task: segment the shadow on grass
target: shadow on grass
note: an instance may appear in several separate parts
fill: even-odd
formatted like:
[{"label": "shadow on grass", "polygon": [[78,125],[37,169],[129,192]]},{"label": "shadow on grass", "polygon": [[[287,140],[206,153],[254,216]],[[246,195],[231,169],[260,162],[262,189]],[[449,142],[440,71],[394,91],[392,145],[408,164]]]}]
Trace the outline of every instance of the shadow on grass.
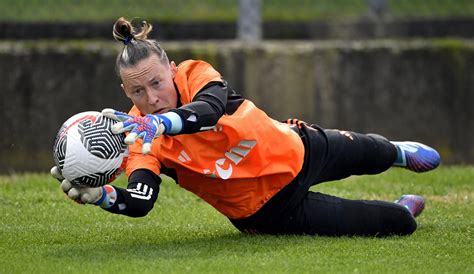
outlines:
[{"label": "shadow on grass", "polygon": [[192,258],[206,260],[214,258],[231,257],[236,255],[241,256],[268,256],[268,254],[277,254],[295,251],[301,249],[319,250],[320,253],[335,246],[348,247],[376,241],[396,242],[407,238],[398,236],[383,238],[359,237],[334,237],[287,235],[280,236],[268,235],[250,235],[237,232],[231,234],[219,235],[185,236],[179,239],[164,238],[158,235],[154,238],[142,238],[138,237],[132,240],[104,242],[98,243],[87,243],[78,246],[68,245],[61,245],[50,251],[49,255],[57,259],[66,258],[74,258],[80,261],[92,262],[101,260],[107,255],[113,256],[114,260],[128,260],[132,259],[139,260],[158,259],[168,261],[180,259],[185,260]]}]

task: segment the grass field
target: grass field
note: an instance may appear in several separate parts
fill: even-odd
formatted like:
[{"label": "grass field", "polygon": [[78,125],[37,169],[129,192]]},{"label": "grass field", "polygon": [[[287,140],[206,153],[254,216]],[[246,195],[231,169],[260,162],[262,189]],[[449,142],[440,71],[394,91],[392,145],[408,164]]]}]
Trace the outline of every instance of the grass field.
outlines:
[{"label": "grass field", "polygon": [[[95,22],[115,20],[118,16],[139,17],[152,21],[235,21],[238,15],[238,0],[143,0],[138,2],[129,0],[81,0],[69,1],[47,0],[0,0],[0,21],[25,22]],[[368,12],[367,1],[337,0],[294,0],[290,1],[282,0],[263,0],[262,5],[262,12],[263,20],[294,21],[306,21],[322,19],[343,19],[366,16]],[[474,17],[474,1],[470,0],[386,0],[391,15],[399,17],[413,16],[420,17],[440,17],[453,16]]]},{"label": "grass field", "polygon": [[[474,223],[474,167],[466,167],[443,167],[433,172],[419,175],[400,169],[393,169],[383,174],[375,176],[352,177],[342,181],[316,186],[314,190],[349,198],[396,200],[401,193],[419,193],[427,198],[426,211],[418,218],[419,229],[409,237],[370,238],[350,237],[337,238],[302,236],[250,236],[241,234],[222,216],[209,206],[170,181],[163,183],[158,202],[153,210],[147,217],[135,219],[111,214],[93,206],[82,206],[69,201],[59,189],[58,183],[46,174],[0,176],[0,273],[187,273],[426,273],[474,273],[473,237]],[[125,186],[125,177],[120,177],[116,184]]]}]

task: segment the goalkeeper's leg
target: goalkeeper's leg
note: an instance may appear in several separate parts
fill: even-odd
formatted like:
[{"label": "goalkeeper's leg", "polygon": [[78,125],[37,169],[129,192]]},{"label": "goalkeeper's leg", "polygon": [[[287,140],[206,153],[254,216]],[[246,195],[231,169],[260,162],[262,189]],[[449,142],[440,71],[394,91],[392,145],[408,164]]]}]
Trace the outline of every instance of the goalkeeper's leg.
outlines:
[{"label": "goalkeeper's leg", "polygon": [[246,233],[269,234],[279,235],[280,234],[297,234],[335,236],[378,236],[401,235],[408,235],[416,231],[417,225],[412,213],[405,206],[395,203],[382,201],[352,200],[344,199],[320,193],[311,192],[307,192],[307,194],[299,205],[290,211],[283,214],[273,215],[272,218],[252,218],[241,220],[230,220],[240,231]]},{"label": "goalkeeper's leg", "polygon": [[316,184],[322,182],[342,179],[354,175],[377,174],[386,170],[392,166],[397,158],[397,151],[396,147],[386,139],[378,135],[368,135],[347,131],[329,129],[325,129],[324,133],[326,137],[326,157],[319,162],[309,163],[312,165],[324,165],[317,179]]},{"label": "goalkeeper's leg", "polygon": [[332,130],[324,130],[327,140],[327,157],[323,160],[324,167],[319,176],[317,183],[341,179],[345,178],[352,175],[377,174],[382,172],[393,166],[399,166],[417,172],[423,172],[431,170],[437,167],[440,162],[440,157],[437,151],[432,148],[422,144],[414,142],[391,142],[382,136],[375,134],[362,134],[348,131]]},{"label": "goalkeeper's leg", "polygon": [[292,212],[291,222],[285,223],[284,218],[281,227],[285,227],[286,233],[294,233],[301,234],[337,236],[348,235],[371,236],[408,235],[414,232],[417,227],[416,221],[408,209],[399,204],[390,202],[371,200],[350,200],[336,197],[315,192],[309,192],[302,203]]}]

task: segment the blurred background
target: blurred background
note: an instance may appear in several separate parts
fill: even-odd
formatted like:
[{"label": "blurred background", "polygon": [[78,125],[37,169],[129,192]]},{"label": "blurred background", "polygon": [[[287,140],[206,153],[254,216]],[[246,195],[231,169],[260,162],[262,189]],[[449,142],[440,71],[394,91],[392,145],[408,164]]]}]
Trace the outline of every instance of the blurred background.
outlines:
[{"label": "blurred background", "polygon": [[67,118],[78,112],[111,107],[127,112],[131,106],[121,90],[114,70],[115,58],[123,46],[112,39],[112,25],[118,17],[123,16],[139,24],[144,19],[154,26],[151,37],[160,40],[171,60],[202,59],[216,67],[233,88],[278,120],[294,117],[329,128],[336,128],[366,133],[375,132],[394,140],[416,140],[435,147],[440,151],[444,164],[474,165],[474,38],[474,1],[470,0],[256,0],[144,0],[140,1],[120,0],[63,1],[43,0],[0,0],[0,117],[3,124],[0,128],[0,174],[46,171],[53,165],[52,147],[56,133]]}]

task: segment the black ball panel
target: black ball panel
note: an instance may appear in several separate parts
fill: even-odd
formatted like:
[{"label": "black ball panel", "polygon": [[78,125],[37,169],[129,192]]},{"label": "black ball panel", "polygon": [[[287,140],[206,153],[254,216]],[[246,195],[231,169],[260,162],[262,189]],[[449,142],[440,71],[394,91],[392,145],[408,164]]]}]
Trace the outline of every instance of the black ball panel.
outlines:
[{"label": "black ball panel", "polygon": [[82,121],[78,126],[78,130],[81,136],[81,140],[85,148],[92,154],[103,159],[110,159],[118,157],[127,149],[127,145],[124,142],[125,134],[113,134],[111,131],[111,126],[115,121],[101,115],[100,114],[95,122],[88,120]]},{"label": "black ball panel", "polygon": [[101,173],[96,173],[87,175],[74,179],[71,183],[78,186],[95,187],[99,187],[109,183],[110,182],[119,174],[121,170],[120,169],[115,169],[111,170]]},{"label": "black ball panel", "polygon": [[55,141],[53,147],[53,156],[55,164],[59,169],[60,171],[63,169],[64,165],[66,152],[67,144],[67,134],[65,134],[66,127],[64,124],[59,131],[55,139]]}]

